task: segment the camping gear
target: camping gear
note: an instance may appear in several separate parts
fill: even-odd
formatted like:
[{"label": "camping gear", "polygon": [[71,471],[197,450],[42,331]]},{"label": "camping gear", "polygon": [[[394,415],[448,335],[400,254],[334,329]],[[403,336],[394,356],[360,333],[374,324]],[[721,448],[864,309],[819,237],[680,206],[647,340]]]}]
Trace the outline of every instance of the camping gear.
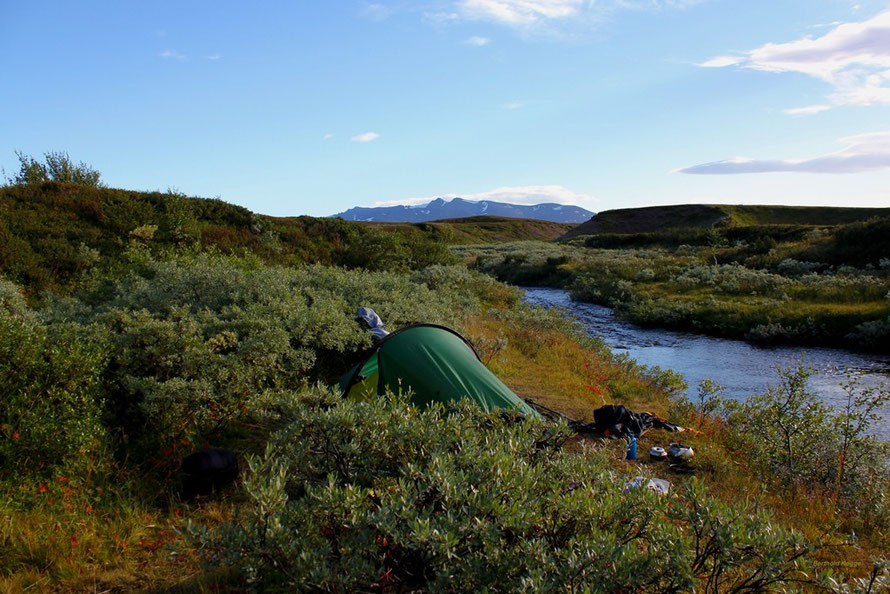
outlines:
[{"label": "camping gear", "polygon": [[541,416],[552,421],[565,420],[571,429],[577,432],[583,431],[586,425],[584,422],[573,419],[565,414],[541,404],[528,397],[524,397],[524,401],[537,411]]},{"label": "camping gear", "polygon": [[685,463],[671,463],[669,466],[669,470],[676,473],[680,474],[689,475],[695,474],[696,470],[693,466]]},{"label": "camping gear", "polygon": [[631,411],[622,405],[611,404],[601,407],[593,411],[595,428],[607,437],[620,437],[630,435],[642,436],[645,432],[652,428],[659,428],[674,432],[681,432],[685,430],[678,425],[666,421],[650,413],[644,412],[638,413]]},{"label": "camping gear", "polygon": [[670,491],[671,487],[671,483],[664,479],[653,478],[648,481],[647,486],[651,490],[661,495],[668,495]]},{"label": "camping gear", "polygon": [[239,467],[237,457],[234,451],[214,448],[211,448],[192,454],[183,459],[181,467],[182,473],[182,495],[185,500],[193,499],[197,496],[208,496],[223,489],[236,480],[239,473]]},{"label": "camping gear", "polygon": [[637,441],[635,435],[631,434],[628,440],[627,459],[630,460],[636,460],[637,456]]},{"label": "camping gear", "polygon": [[675,461],[682,461],[690,459],[694,456],[694,451],[691,447],[677,443],[671,443],[667,452],[668,457]]},{"label": "camping gear", "polygon": [[667,453],[663,447],[657,446],[652,446],[649,451],[650,459],[654,460],[659,461],[663,460],[667,458]]},{"label": "camping gear", "polygon": [[471,343],[455,331],[447,327],[430,324],[414,324],[385,335],[377,344],[367,358],[344,375],[339,382],[340,393],[349,398],[367,398],[385,394],[387,390],[413,393],[412,402],[420,406],[428,405],[433,402],[451,403],[466,398],[476,403],[487,412],[503,409],[511,410],[539,419],[539,413],[522,400],[485,367]]},{"label": "camping gear", "polygon": [[357,317],[370,331],[376,340],[381,340],[387,336],[389,332],[385,330],[383,321],[380,317],[373,309],[366,307],[359,307],[357,311]]},{"label": "camping gear", "polygon": [[636,488],[645,487],[660,495],[667,495],[670,493],[671,483],[667,480],[655,478],[649,479],[643,476],[637,476],[623,486],[622,491],[626,492]]}]

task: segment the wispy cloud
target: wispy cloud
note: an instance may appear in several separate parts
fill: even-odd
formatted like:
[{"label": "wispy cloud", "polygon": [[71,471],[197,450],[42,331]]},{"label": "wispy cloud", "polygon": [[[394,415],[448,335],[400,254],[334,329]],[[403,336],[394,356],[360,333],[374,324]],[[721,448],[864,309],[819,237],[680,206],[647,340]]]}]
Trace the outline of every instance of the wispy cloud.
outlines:
[{"label": "wispy cloud", "polygon": [[365,3],[360,11],[361,16],[373,21],[383,21],[390,17],[393,11],[393,7],[380,3]]},{"label": "wispy cloud", "polygon": [[169,60],[184,61],[187,59],[187,56],[173,49],[167,49],[157,54],[160,58]]},{"label": "wispy cloud", "polygon": [[719,68],[739,64],[745,61],[745,57],[735,56],[719,56],[698,64],[699,67]]},{"label": "wispy cloud", "polygon": [[472,19],[489,20],[516,26],[527,26],[543,20],[560,19],[577,16],[587,3],[583,0],[459,0],[457,4],[458,11],[466,17]]},{"label": "wispy cloud", "polygon": [[211,54],[204,57],[208,60],[213,61],[214,61],[218,60],[222,58],[222,54]]},{"label": "wispy cloud", "polygon": [[[614,13],[625,10],[649,10],[682,9],[704,0],[428,0],[423,2],[403,0],[391,0],[385,4],[366,2],[360,12],[366,18],[379,21],[401,12],[420,14],[423,21],[432,26],[443,27],[469,21],[482,21],[507,26],[529,36],[548,36],[556,38],[572,37],[588,33]],[[491,41],[485,37],[470,37],[465,43],[482,46]]]},{"label": "wispy cloud", "polygon": [[890,11],[886,11],[864,21],[837,24],[821,37],[806,36],[794,41],[783,43],[769,43],[736,56],[719,56],[698,65],[710,67],[736,66],[773,73],[801,73],[818,79],[830,84],[834,90],[827,97],[833,105],[890,105]]},{"label": "wispy cloud", "polygon": [[491,39],[486,37],[480,36],[471,36],[464,41],[465,44],[480,47],[485,46],[491,43]]},{"label": "wispy cloud", "polygon": [[448,193],[430,197],[413,198],[375,202],[373,206],[416,205],[424,205],[437,198],[451,199],[457,197],[472,201],[480,201],[487,200],[515,204],[530,205],[544,203],[552,203],[581,206],[587,208],[593,207],[597,201],[592,196],[574,191],[561,185],[533,185],[531,186],[509,186],[499,187],[489,191],[476,193]]},{"label": "wispy cloud", "polygon": [[814,105],[784,109],[783,112],[789,115],[811,115],[832,109],[832,106],[823,104]]},{"label": "wispy cloud", "polygon": [[807,159],[793,160],[763,160],[741,157],[697,165],[676,170],[675,173],[698,174],[727,174],[789,172],[840,174],[872,171],[890,168],[890,132],[876,132],[842,138],[838,141],[848,146],[839,151]]},{"label": "wispy cloud", "polygon": [[330,140],[334,138],[334,134],[330,133],[326,133],[323,137],[323,140]]},{"label": "wispy cloud", "polygon": [[364,132],[366,133],[359,134],[352,137],[351,138],[352,141],[362,143],[367,143],[375,140],[381,137],[380,133],[374,132]]},{"label": "wispy cloud", "polygon": [[513,110],[520,109],[526,106],[526,102],[522,101],[512,101],[501,105],[502,108],[508,110]]},{"label": "wispy cloud", "polygon": [[684,8],[696,4],[702,0],[454,0],[454,11],[442,13],[468,20],[484,20],[526,30],[541,26],[549,26],[559,23],[580,23],[586,25],[597,22],[609,14],[621,10],[658,10],[670,8]]}]

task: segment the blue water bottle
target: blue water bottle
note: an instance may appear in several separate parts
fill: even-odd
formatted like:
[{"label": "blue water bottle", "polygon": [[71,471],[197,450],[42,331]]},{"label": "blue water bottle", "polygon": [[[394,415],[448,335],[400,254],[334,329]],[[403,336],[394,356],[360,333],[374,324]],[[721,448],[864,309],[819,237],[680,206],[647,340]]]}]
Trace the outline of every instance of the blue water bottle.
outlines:
[{"label": "blue water bottle", "polygon": [[630,434],[628,441],[627,458],[629,460],[636,460],[637,456],[637,440],[635,434]]}]

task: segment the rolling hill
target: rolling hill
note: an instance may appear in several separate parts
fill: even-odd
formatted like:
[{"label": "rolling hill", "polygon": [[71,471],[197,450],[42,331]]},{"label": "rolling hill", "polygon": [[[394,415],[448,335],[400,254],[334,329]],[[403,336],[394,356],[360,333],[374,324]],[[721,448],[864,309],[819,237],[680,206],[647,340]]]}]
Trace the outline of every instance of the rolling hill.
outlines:
[{"label": "rolling hill", "polygon": [[876,217],[890,217],[890,208],[805,207],[754,205],[718,205],[693,204],[687,205],[659,206],[611,210],[598,213],[589,220],[566,233],[562,239],[586,235],[651,233],[670,229],[691,228],[736,227],[759,225],[798,225],[831,226],[863,221]]},{"label": "rolling hill", "polygon": [[551,241],[560,237],[572,229],[575,224],[552,222],[552,221],[489,216],[477,216],[464,218],[450,219],[419,223],[365,222],[360,224],[376,229],[406,233],[410,232],[437,233],[449,244],[482,244],[529,240]]},{"label": "rolling hill", "polygon": [[268,263],[291,265],[317,263],[373,270],[398,269],[407,263],[414,268],[457,261],[447,246],[453,244],[490,243],[530,239],[553,240],[568,231],[572,225],[541,221],[493,217],[449,220],[432,223],[362,223],[333,218],[265,216],[222,200],[187,197],[180,194],[91,187],[67,183],[48,182],[0,187],[0,273],[33,291],[62,288],[89,270],[125,267],[133,255],[134,246],[158,254],[179,250],[212,250],[227,254],[253,254]]}]

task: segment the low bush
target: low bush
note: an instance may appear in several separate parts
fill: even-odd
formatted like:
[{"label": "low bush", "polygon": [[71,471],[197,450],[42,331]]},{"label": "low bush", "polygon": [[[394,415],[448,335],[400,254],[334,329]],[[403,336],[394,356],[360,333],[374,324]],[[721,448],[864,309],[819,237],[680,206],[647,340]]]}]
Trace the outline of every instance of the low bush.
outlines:
[{"label": "low bush", "polygon": [[890,400],[890,390],[885,384],[865,385],[853,374],[844,385],[848,398],[842,409],[834,410],[825,405],[807,386],[812,371],[804,365],[778,369],[779,382],[764,393],[751,397],[743,404],[720,397],[721,388],[712,383],[701,387],[700,409],[702,416],[713,412],[727,421],[727,441],[735,449],[745,452],[745,458],[772,488],[792,494],[804,491],[814,495],[829,494],[839,509],[851,515],[865,528],[878,534],[890,534],[890,507],[887,495],[890,491],[890,445],[872,435],[870,429],[880,418],[880,411]]},{"label": "low bush", "polygon": [[105,447],[105,430],[102,423],[103,399],[101,378],[107,356],[103,343],[91,336],[90,329],[82,329],[70,324],[46,326],[25,305],[20,295],[10,283],[0,278],[0,404],[0,477],[13,473],[41,473],[61,465],[87,467]]},{"label": "low bush", "polygon": [[66,152],[52,151],[44,154],[43,162],[21,152],[15,152],[20,164],[19,172],[5,181],[11,184],[38,184],[49,181],[75,184],[93,187],[101,187],[100,179],[102,174],[83,162],[75,164]]},{"label": "low bush", "polygon": [[[77,422],[99,427],[100,411],[122,455],[156,462],[169,471],[182,454],[209,442],[227,441],[258,414],[265,403],[308,382],[335,380],[371,346],[371,338],[354,317],[359,306],[373,306],[391,329],[420,321],[458,327],[467,314],[480,311],[483,298],[488,307],[516,304],[517,293],[486,276],[458,267],[437,266],[418,272],[413,278],[393,272],[368,272],[316,266],[289,268],[265,265],[256,257],[241,258],[194,253],[161,262],[138,250],[139,264],[129,276],[109,284],[99,284],[75,297],[46,299],[38,314],[28,309],[21,294],[6,280],[0,286],[4,359],[10,374],[1,386],[12,395],[5,404],[19,415],[35,415],[32,421],[11,417],[1,423],[17,432],[19,450],[27,443],[54,442],[45,435],[53,423],[69,432],[72,448],[84,447],[84,429],[74,429]],[[44,402],[66,410],[50,416],[44,408],[24,406],[36,394],[58,394]],[[32,423],[38,423],[47,430],[38,434]]]},{"label": "low bush", "polygon": [[287,424],[272,437],[265,455],[250,460],[251,472],[244,485],[250,502],[242,515],[215,532],[193,526],[192,534],[214,565],[234,566],[242,572],[245,585],[255,589],[364,591],[373,589],[451,591],[685,591],[699,588],[709,591],[759,590],[808,579],[806,555],[815,547],[796,532],[777,527],[763,507],[748,501],[732,507],[716,503],[700,482],[681,489],[676,497],[660,497],[644,488],[626,488],[627,478],[610,471],[607,451],[588,448],[569,454],[559,447],[570,436],[566,426],[501,415],[484,415],[468,405],[448,412],[438,405],[422,411],[409,405],[406,397],[390,396],[385,402],[336,404],[332,395],[310,391],[294,398],[281,415]]}]

